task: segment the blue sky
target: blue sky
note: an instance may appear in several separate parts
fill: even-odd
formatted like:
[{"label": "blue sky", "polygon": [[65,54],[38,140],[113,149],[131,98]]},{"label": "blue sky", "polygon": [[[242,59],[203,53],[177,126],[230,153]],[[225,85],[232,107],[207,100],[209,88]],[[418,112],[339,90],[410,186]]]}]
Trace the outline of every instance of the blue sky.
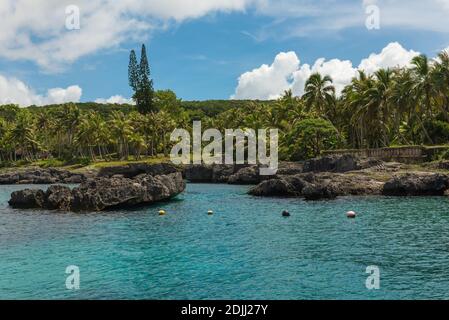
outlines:
[{"label": "blue sky", "polygon": [[[258,0],[211,0],[197,10],[187,7],[183,9],[178,0],[171,0],[173,7],[160,1],[151,1],[149,9],[137,0],[124,0],[128,7],[113,8],[117,17],[108,17],[101,12],[102,8],[79,0],[81,30],[65,31],[55,14],[55,27],[50,17],[45,23],[34,16],[37,25],[24,25],[12,20],[2,19],[2,15],[19,15],[16,20],[27,21],[34,12],[45,20],[49,12],[65,13],[50,0],[42,0],[42,7],[31,7],[28,0],[17,0],[21,11],[14,13],[6,6],[0,8],[0,102],[15,102],[25,105],[31,103],[41,104],[73,100],[88,101],[116,96],[128,99],[131,95],[127,80],[127,72],[129,49],[136,49],[139,53],[141,42],[146,43],[156,89],[173,89],[182,100],[228,99],[233,95],[237,98],[274,98],[285,89],[292,87],[300,94],[303,78],[312,71],[331,72],[342,85],[349,79],[362,60],[374,53],[380,55],[372,62],[379,67],[406,63],[417,51],[434,57],[439,50],[449,47],[449,29],[438,25],[443,22],[441,13],[449,13],[449,0],[430,0],[428,9],[435,12],[418,15],[422,8],[418,1],[338,1],[324,0],[315,2],[305,1],[279,0],[278,4],[265,0],[260,4]],[[380,30],[368,30],[365,25],[366,6],[373,3],[380,8]],[[313,65],[318,58],[337,59],[331,64],[322,63],[314,69]],[[112,23],[119,16],[117,24],[136,23],[135,27],[117,27]],[[400,45],[391,48],[381,57],[382,49],[395,42]],[[277,64],[275,58],[281,53],[290,53],[279,58]],[[388,60],[391,55],[401,55],[392,61]],[[342,62],[348,59],[352,64],[352,68]],[[246,77],[239,82],[239,76],[248,72]],[[68,92],[77,86],[80,91]],[[91,17],[83,18],[87,11]],[[62,88],[51,93],[52,88]],[[217,3],[209,8],[211,2]],[[261,68],[264,63],[268,68]]]}]

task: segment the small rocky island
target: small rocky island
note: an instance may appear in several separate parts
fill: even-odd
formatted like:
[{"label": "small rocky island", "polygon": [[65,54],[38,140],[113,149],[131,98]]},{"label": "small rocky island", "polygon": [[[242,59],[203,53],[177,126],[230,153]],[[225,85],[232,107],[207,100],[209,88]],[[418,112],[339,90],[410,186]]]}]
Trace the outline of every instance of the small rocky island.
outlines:
[{"label": "small rocky island", "polygon": [[137,169],[124,175],[119,173],[111,176],[104,172],[93,178],[85,178],[79,186],[73,189],[63,185],[52,185],[46,191],[42,190],[27,189],[13,192],[9,201],[10,206],[14,208],[26,209],[39,208],[51,210],[80,212],[109,210],[117,208],[151,204],[160,201],[168,200],[183,192],[186,186],[180,171],[169,165],[158,165],[154,166],[146,166],[141,170]]}]

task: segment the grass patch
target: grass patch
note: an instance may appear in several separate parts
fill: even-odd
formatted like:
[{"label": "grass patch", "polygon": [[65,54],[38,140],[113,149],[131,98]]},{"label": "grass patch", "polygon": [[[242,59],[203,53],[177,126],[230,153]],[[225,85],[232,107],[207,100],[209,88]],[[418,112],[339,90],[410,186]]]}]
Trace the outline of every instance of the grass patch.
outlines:
[{"label": "grass patch", "polygon": [[23,162],[19,161],[6,164],[0,168],[0,173],[11,171],[13,169],[16,171],[25,171],[25,170],[38,167],[43,168],[57,168],[70,171],[79,172],[91,170],[97,170],[102,168],[118,166],[123,166],[128,164],[139,163],[156,164],[170,161],[170,157],[159,156],[157,157],[145,157],[138,160],[131,158],[127,160],[100,161],[94,162],[90,162],[89,164],[83,163],[74,163],[68,164],[63,161],[55,159],[40,160],[33,162]]},{"label": "grass patch", "polygon": [[63,161],[56,159],[49,159],[47,160],[41,160],[31,163],[31,165],[37,166],[43,168],[48,168],[55,167],[53,168],[62,167],[65,165],[64,161]]},{"label": "grass patch", "polygon": [[170,157],[159,156],[157,157],[153,157],[143,158],[139,160],[130,159],[128,160],[103,161],[94,162],[87,166],[84,166],[81,168],[78,167],[77,169],[84,170],[97,170],[102,168],[118,166],[122,166],[130,164],[137,163],[156,164],[170,161]]}]

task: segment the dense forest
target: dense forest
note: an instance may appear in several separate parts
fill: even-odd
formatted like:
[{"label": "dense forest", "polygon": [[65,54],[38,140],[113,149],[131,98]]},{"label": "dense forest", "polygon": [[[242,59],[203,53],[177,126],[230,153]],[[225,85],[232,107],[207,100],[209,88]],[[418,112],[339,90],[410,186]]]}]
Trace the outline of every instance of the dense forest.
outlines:
[{"label": "dense forest", "polygon": [[[314,74],[306,82],[304,95],[300,97],[295,96],[289,91],[276,101],[240,101],[234,100],[212,101],[182,101],[170,90],[151,92],[151,109],[141,110],[140,106],[82,103],[23,108],[13,105],[0,106],[0,159],[3,166],[44,159],[68,163],[88,163],[92,161],[118,159],[138,159],[144,156],[153,157],[169,153],[171,147],[170,134],[176,128],[190,129],[194,120],[201,120],[203,131],[208,128],[227,129],[243,129],[278,128],[280,132],[280,159],[285,160],[300,160],[319,155],[324,149],[349,148],[374,148],[404,145],[445,145],[449,140],[449,53],[441,52],[436,60],[432,60],[423,55],[414,57],[409,68],[382,69],[371,75],[362,72],[347,85],[341,94],[336,92],[331,77]],[[146,82],[146,90],[152,90],[152,82]],[[148,99],[139,95],[138,88],[134,99]]]}]

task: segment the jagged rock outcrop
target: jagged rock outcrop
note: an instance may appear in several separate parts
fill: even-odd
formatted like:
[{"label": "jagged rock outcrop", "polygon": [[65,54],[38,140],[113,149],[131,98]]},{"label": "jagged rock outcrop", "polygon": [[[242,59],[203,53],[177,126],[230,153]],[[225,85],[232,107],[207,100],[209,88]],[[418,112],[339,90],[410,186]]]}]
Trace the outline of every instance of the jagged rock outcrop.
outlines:
[{"label": "jagged rock outcrop", "polygon": [[357,158],[351,155],[333,155],[309,160],[304,163],[303,172],[327,172],[342,173],[362,169]]},{"label": "jagged rock outcrop", "polygon": [[29,170],[21,172],[12,172],[0,174],[0,185],[21,184],[52,184],[59,183],[76,184],[86,180],[86,175],[78,173],[73,173],[69,171],[51,168],[49,169],[37,169]]},{"label": "jagged rock outcrop", "polygon": [[292,196],[303,197],[310,200],[325,199],[334,198],[338,196],[357,195],[380,195],[384,182],[373,179],[368,175],[364,175],[363,173],[357,174],[321,173],[307,173],[291,176],[281,176],[262,182],[258,185],[250,190],[249,194],[257,196]]},{"label": "jagged rock outcrop", "polygon": [[70,188],[66,186],[57,185],[53,185],[48,188],[45,194],[45,200],[42,207],[51,210],[55,210],[70,211],[73,199],[72,192]]},{"label": "jagged rock outcrop", "polygon": [[251,195],[264,197],[263,196],[269,197],[268,196],[272,197],[279,196],[284,197],[297,195],[294,190],[293,186],[283,179],[270,179],[260,183],[260,184],[250,189],[248,193]]},{"label": "jagged rock outcrop", "polygon": [[229,177],[228,182],[230,184],[250,185],[254,185],[258,184],[262,180],[264,180],[264,177],[260,175],[260,170],[258,166],[252,166],[244,168],[243,168],[239,170],[234,174]]},{"label": "jagged rock outcrop", "polygon": [[276,174],[279,176],[293,176],[298,174],[303,173],[303,164],[298,162],[281,162],[280,161],[278,170]]},{"label": "jagged rock outcrop", "polygon": [[198,183],[208,183],[213,182],[214,165],[208,165],[202,164],[200,165],[187,165],[184,170],[184,174],[186,179],[191,182]]},{"label": "jagged rock outcrop", "polygon": [[228,183],[230,178],[241,170],[245,169],[252,166],[246,165],[237,165],[215,164],[210,165],[204,164],[199,165],[189,165],[185,166],[184,171],[184,175],[186,179],[190,182],[197,183]]},{"label": "jagged rock outcrop", "polygon": [[212,173],[211,182],[216,183],[227,183],[229,179],[229,177],[233,175],[236,171],[240,169],[240,165],[238,168],[234,165],[214,165],[212,168]]},{"label": "jagged rock outcrop", "polygon": [[[210,165],[202,164],[200,165],[187,165],[184,169],[184,176],[189,182],[198,183],[224,183],[246,185],[256,185],[262,181],[274,178],[274,176],[268,176],[260,175],[260,167],[256,165],[240,164],[242,165],[234,165],[216,164]],[[277,175],[295,175],[302,172],[302,164],[290,162],[280,162]]]},{"label": "jagged rock outcrop", "polygon": [[302,195],[302,190],[310,183],[305,180],[305,176],[297,175],[293,176],[286,176],[275,178],[269,179],[262,182],[249,190],[248,194],[256,196],[269,196],[274,197],[279,196],[283,197],[300,196]]},{"label": "jagged rock outcrop", "polygon": [[11,198],[8,203],[15,208],[22,209],[41,208],[45,206],[46,197],[45,192],[41,190],[36,190],[27,189],[19,191],[14,192],[11,194]]},{"label": "jagged rock outcrop", "polygon": [[406,174],[402,176],[397,176],[393,178],[384,185],[382,193],[387,196],[443,196],[449,188],[449,176],[442,174],[419,175],[417,174]]},{"label": "jagged rock outcrop", "polygon": [[158,201],[167,200],[175,196],[184,191],[185,187],[185,183],[180,172],[176,172],[165,175],[157,175],[141,174],[132,179],[120,177],[106,178],[102,177],[88,180],[84,182],[78,187],[71,190],[67,187],[63,186],[52,186],[45,192],[41,190],[25,190],[13,192],[9,204],[14,208],[42,208],[51,210],[72,211],[101,211],[121,207],[130,207],[138,205],[150,204]]},{"label": "jagged rock outcrop", "polygon": [[137,176],[142,174],[157,175],[163,175],[178,172],[179,170],[177,167],[170,163],[149,164],[147,163],[131,163],[126,165],[101,168],[98,173],[98,177],[106,177],[121,176],[127,178],[133,178]]},{"label": "jagged rock outcrop", "polygon": [[305,199],[310,201],[326,199],[334,199],[338,196],[339,192],[337,186],[329,183],[327,184],[307,184],[302,191],[302,195]]}]

